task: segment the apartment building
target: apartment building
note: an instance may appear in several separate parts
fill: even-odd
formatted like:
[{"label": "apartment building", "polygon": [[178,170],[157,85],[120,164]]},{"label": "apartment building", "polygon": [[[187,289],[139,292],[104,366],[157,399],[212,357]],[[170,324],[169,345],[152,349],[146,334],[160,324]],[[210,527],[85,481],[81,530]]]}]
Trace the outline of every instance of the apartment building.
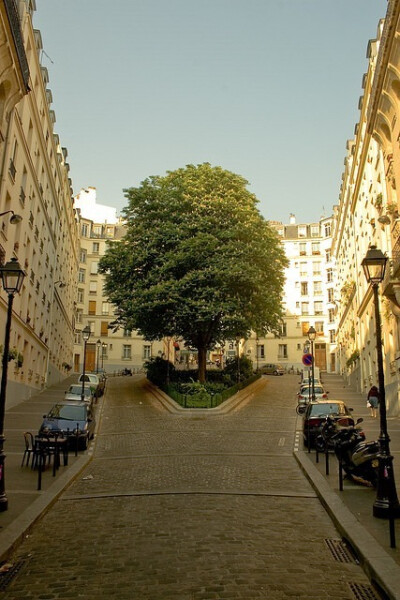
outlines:
[{"label": "apartment building", "polygon": [[347,151],[338,204],[335,215],[336,225],[333,243],[333,253],[337,263],[338,287],[341,292],[337,318],[339,371],[363,393],[378,382],[378,371],[376,347],[376,326],[373,293],[365,278],[361,262],[372,244],[388,256],[389,262],[385,279],[380,287],[380,310],[382,325],[382,335],[386,400],[388,414],[397,416],[400,412],[399,394],[400,386],[400,349],[399,326],[400,304],[400,222],[399,215],[400,121],[399,117],[400,99],[400,4],[395,1],[388,1],[386,18],[378,24],[376,39],[369,41],[367,49],[368,68],[362,80],[363,95],[359,99],[360,118],[355,127],[354,138],[347,143]]},{"label": "apartment building", "polygon": [[[74,353],[74,371],[79,372],[83,369],[84,344],[81,331],[89,324],[91,334],[86,346],[86,361],[85,368],[90,371],[95,371],[99,368],[103,368],[110,374],[126,368],[136,371],[141,371],[145,361],[156,356],[167,356],[168,350],[165,342],[149,342],[136,332],[118,327],[116,319],[115,307],[109,303],[103,289],[104,276],[98,273],[99,259],[105,254],[108,242],[121,240],[125,233],[123,221],[117,217],[116,209],[96,202],[96,187],[89,187],[80,191],[75,198],[75,205],[79,215],[80,245],[76,315],[76,327]],[[174,353],[170,351],[171,359]]]},{"label": "apartment building", "polygon": [[[1,4],[0,15],[1,19],[0,88],[0,153],[1,158],[0,213],[7,213],[0,218],[0,258],[2,265],[12,258],[16,258],[26,274],[20,294],[14,297],[10,346],[13,358],[8,367],[8,399],[14,402],[29,397],[31,393],[65,377],[72,365],[74,333],[74,307],[78,261],[78,237],[66,149],[62,148],[55,127],[56,117],[51,107],[52,99],[47,69],[41,64],[42,42],[40,31],[34,29],[32,18],[36,7],[34,0],[22,0],[18,2],[6,1]],[[0,344],[4,339],[7,304],[5,292],[0,290]],[[17,224],[11,223],[9,217],[14,214],[22,217]]]},{"label": "apartment building", "polygon": [[284,317],[279,334],[269,334],[264,338],[257,338],[254,333],[244,344],[243,352],[250,357],[255,365],[260,367],[266,363],[280,363],[288,369],[303,369],[302,357],[305,351],[309,351],[308,330],[312,325],[316,330],[317,334],[314,346],[315,364],[323,371],[335,372],[336,368],[335,315],[335,268],[331,253],[333,219],[323,217],[316,223],[296,223],[296,217],[291,214],[289,223],[271,222],[271,226],[277,231],[289,262],[285,272],[286,278],[283,297]]}]

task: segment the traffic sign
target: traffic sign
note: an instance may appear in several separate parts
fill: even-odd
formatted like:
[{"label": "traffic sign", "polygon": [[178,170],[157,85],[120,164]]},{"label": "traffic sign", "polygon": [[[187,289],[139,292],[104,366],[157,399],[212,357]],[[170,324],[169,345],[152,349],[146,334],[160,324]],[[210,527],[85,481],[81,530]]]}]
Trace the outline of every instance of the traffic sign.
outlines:
[{"label": "traffic sign", "polygon": [[302,361],[305,366],[310,366],[312,365],[313,359],[312,354],[306,353],[308,354],[304,354],[302,358]]}]

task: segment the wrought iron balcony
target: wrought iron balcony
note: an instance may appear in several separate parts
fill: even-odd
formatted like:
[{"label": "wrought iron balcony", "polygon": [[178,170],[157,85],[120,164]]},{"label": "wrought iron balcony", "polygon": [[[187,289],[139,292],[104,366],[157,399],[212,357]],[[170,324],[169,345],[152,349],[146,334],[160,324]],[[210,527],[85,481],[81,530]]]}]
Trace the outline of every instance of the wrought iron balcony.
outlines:
[{"label": "wrought iron balcony", "polygon": [[29,68],[25,52],[21,30],[20,25],[20,21],[15,0],[4,0],[4,4],[9,22],[18,59],[20,66],[21,73],[26,92],[29,91],[29,87],[28,83],[29,79]]}]

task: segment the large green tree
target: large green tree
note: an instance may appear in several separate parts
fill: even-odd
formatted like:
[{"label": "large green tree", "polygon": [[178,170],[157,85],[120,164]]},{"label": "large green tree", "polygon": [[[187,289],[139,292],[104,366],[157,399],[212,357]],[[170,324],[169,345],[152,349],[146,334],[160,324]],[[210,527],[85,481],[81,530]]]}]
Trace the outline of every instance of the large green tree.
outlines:
[{"label": "large green tree", "polygon": [[247,188],[248,182],[240,176],[205,163],[197,166],[191,165],[166,174],[147,178],[139,187],[123,190],[129,203],[124,210],[128,231],[122,241],[111,243],[100,263],[100,272],[105,273],[105,290],[111,302],[116,305],[121,325],[139,331],[148,340],[160,339],[165,336],[179,336],[198,351],[199,381],[205,381],[206,352],[218,342],[248,335],[251,330],[261,334],[277,329],[282,318],[281,300],[286,259],[278,237],[258,210],[256,197]]}]

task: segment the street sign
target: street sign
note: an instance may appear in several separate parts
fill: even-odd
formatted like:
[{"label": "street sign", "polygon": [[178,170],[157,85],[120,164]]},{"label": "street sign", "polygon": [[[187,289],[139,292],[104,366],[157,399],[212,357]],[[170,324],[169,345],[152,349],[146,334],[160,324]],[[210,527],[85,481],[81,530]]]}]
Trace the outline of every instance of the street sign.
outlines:
[{"label": "street sign", "polygon": [[312,354],[306,353],[308,354],[304,354],[302,358],[302,361],[305,366],[311,366],[313,361],[312,356]]}]

